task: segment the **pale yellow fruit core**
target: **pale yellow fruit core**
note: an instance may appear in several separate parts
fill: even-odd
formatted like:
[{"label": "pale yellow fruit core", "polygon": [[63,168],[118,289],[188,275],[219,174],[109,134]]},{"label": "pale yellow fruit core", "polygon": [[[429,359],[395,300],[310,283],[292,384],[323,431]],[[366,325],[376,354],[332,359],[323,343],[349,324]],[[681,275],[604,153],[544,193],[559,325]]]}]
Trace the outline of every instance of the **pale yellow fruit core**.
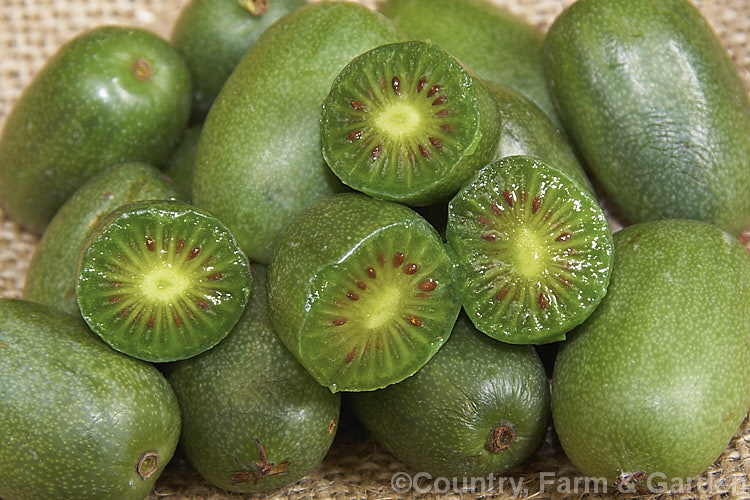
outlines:
[{"label": "pale yellow fruit core", "polygon": [[412,134],[417,128],[420,122],[420,114],[416,107],[406,102],[400,101],[389,103],[380,113],[375,116],[373,122],[376,128],[383,134],[395,140],[402,140]]},{"label": "pale yellow fruit core", "polygon": [[513,255],[513,265],[518,275],[527,279],[533,279],[538,277],[544,272],[548,258],[548,251],[544,243],[533,231],[529,231],[526,227],[522,226],[518,228],[513,240],[515,244]]},{"label": "pale yellow fruit core", "polygon": [[182,273],[170,266],[170,264],[166,264],[161,267],[156,269],[144,275],[141,287],[143,293],[152,300],[167,303],[172,303],[182,296],[189,287],[189,280]]},{"label": "pale yellow fruit core", "polygon": [[378,301],[373,300],[369,311],[364,321],[369,329],[375,329],[383,325],[392,320],[395,312],[399,311],[401,299],[401,294],[398,287],[393,287],[388,290],[384,290],[376,296],[372,297]]}]

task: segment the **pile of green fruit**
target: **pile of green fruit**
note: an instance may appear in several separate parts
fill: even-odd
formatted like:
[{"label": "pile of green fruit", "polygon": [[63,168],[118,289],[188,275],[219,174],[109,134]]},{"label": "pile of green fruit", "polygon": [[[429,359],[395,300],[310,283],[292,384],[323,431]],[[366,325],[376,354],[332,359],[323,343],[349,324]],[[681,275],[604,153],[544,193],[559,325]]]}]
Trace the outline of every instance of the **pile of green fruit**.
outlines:
[{"label": "pile of green fruit", "polygon": [[[268,491],[297,481],[322,462],[337,433],[342,394],[362,424],[386,450],[415,470],[452,479],[503,474],[528,458],[542,441],[550,415],[564,452],[581,472],[616,486],[651,493],[651,476],[689,479],[707,470],[725,448],[750,409],[750,256],[735,237],[750,223],[750,100],[730,58],[697,10],[685,0],[579,0],[560,15],[545,35],[485,0],[385,0],[376,12],[356,3],[295,0],[191,0],[180,16],[170,44],[148,31],[119,27],[94,28],[60,48],[17,101],[0,138],[0,203],[8,217],[42,237],[30,265],[22,300],[0,299],[0,498],[146,498],[179,444],[198,474],[213,485],[235,492]],[[613,235],[588,173],[629,219],[629,226]],[[534,345],[559,342],[551,383]]]}]

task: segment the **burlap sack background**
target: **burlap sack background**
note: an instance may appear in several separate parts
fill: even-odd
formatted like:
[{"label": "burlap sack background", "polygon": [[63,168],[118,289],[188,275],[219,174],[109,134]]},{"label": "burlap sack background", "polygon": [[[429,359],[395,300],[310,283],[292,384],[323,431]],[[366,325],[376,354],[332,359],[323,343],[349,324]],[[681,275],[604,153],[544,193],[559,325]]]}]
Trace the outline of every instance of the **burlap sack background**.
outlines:
[{"label": "burlap sack background", "polygon": [[[0,0],[0,127],[22,89],[59,45],[84,30],[102,24],[125,24],[148,28],[167,38],[185,0]],[[414,497],[415,493],[399,495],[391,487],[391,478],[396,472],[409,470],[385,453],[354,424],[345,420],[337,440],[325,461],[309,476],[289,488],[271,493],[274,498],[383,498]],[[692,487],[675,494],[674,498],[750,498],[750,425],[746,422],[716,464]],[[523,480],[522,498],[581,498],[585,491],[566,491],[566,479],[580,475],[564,456],[551,435],[530,461],[508,474],[518,480]],[[694,0],[696,5],[712,25],[736,62],[746,86],[750,89],[750,0]],[[0,297],[19,297],[28,263],[38,238],[21,230],[0,212]],[[178,454],[158,482],[151,498],[200,499],[224,499],[247,498],[240,495],[232,495],[206,485],[184,462]],[[558,13],[574,0],[493,0],[545,29]],[[514,493],[508,487],[487,492],[487,496],[512,497]],[[553,473],[553,484],[540,489],[540,473]],[[447,497],[461,498],[477,496],[470,493],[457,494],[450,491]],[[372,6],[376,0],[361,0]],[[599,498],[595,493],[587,498]]]}]

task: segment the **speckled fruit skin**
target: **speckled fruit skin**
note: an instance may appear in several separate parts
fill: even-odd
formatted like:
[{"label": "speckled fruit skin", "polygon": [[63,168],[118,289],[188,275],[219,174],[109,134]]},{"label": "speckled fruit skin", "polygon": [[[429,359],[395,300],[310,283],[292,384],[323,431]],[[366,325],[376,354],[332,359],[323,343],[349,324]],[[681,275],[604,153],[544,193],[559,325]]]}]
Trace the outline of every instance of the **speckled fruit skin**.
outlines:
[{"label": "speckled fruit skin", "polygon": [[193,178],[195,167],[197,147],[202,127],[201,125],[196,125],[186,130],[175,148],[163,166],[164,173],[168,175],[174,182],[177,186],[182,194],[183,199],[189,200],[192,190]]},{"label": "speckled fruit skin", "polygon": [[[0,203],[7,214],[29,230],[40,233],[68,197],[89,178],[111,165],[127,162],[143,162],[158,166],[168,156],[186,125],[190,106],[190,79],[187,67],[175,50],[164,40],[147,31],[120,27],[100,27],[81,35],[59,49],[29,85],[8,116],[0,142]],[[135,69],[136,61],[147,62],[150,76],[139,78],[145,68]]]},{"label": "speckled fruit skin", "polygon": [[565,453],[584,474],[615,482],[620,474],[661,473],[669,485],[673,478],[688,478],[701,473],[721,454],[747,413],[750,402],[750,367],[745,354],[750,351],[750,256],[736,240],[714,226],[697,221],[665,220],[634,225],[616,233],[613,272],[607,295],[591,317],[561,345],[553,372],[552,409],[555,426]]},{"label": "speckled fruit skin", "polygon": [[[180,412],[174,393],[160,372],[150,365],[113,351],[97,338],[80,319],[38,304],[10,299],[0,299],[0,415],[0,497],[6,500],[37,499],[145,499],[175,450],[180,432]],[[138,472],[138,464],[147,452],[158,452],[158,468],[144,480]]]},{"label": "speckled fruit skin", "polygon": [[431,40],[465,64],[483,80],[503,84],[517,90],[538,104],[551,118],[557,127],[561,127],[546,86],[543,64],[543,32],[487,0],[387,0],[378,9],[391,19],[410,39]]},{"label": "speckled fruit skin", "polygon": [[593,173],[610,196],[633,222],[667,218],[687,218],[711,222],[736,236],[750,221],[750,100],[730,58],[700,13],[687,0],[580,0],[559,16],[550,29],[545,42],[546,66],[550,89],[564,122]]},{"label": "speckled fruit skin", "polygon": [[334,78],[349,61],[361,53],[381,44],[398,41],[400,37],[389,20],[361,5],[345,2],[321,2],[303,6],[281,18],[264,32],[247,52],[220,92],[206,120],[199,142],[192,197],[195,203],[213,213],[229,227],[250,259],[262,263],[268,263],[277,240],[294,217],[317,201],[344,188],[323,161],[319,135],[320,108]]},{"label": "speckled fruit skin", "polygon": [[[413,376],[399,383],[377,391],[347,395],[358,418],[386,450],[415,470],[427,472],[436,477],[485,477],[492,473],[501,474],[524,461],[537,447],[543,438],[549,415],[549,386],[541,361],[532,346],[513,346],[493,340],[476,330],[466,318],[461,315],[447,343],[426,365]],[[511,425],[516,436],[509,447],[493,453],[491,441],[496,427]]]},{"label": "speckled fruit skin", "polygon": [[182,199],[177,187],[161,172],[150,165],[139,163],[130,163],[110,167],[96,175],[77,190],[60,209],[45,230],[31,260],[22,295],[23,299],[47,305],[73,315],[80,315],[75,293],[78,276],[78,265],[88,234],[107,213],[123,205],[139,200],[168,199]]},{"label": "speckled fruit skin", "polygon": [[305,4],[305,0],[270,0],[264,13],[253,13],[251,8],[245,8],[243,2],[252,7],[264,3],[258,0],[192,0],[182,9],[171,36],[172,43],[180,53],[190,69],[193,85],[193,99],[192,114],[195,121],[202,121],[205,117],[224,83],[247,50],[264,30],[283,15]]},{"label": "speckled fruit skin", "polygon": [[[269,310],[275,330],[287,347],[318,382],[333,391],[366,391],[381,388],[410,376],[425,364],[446,341],[461,308],[455,293],[453,264],[438,234],[427,221],[409,208],[396,203],[373,199],[358,193],[344,193],[322,200],[299,216],[288,228],[279,243],[269,266],[268,288]],[[342,381],[350,373],[349,362],[344,362],[348,349],[340,353],[341,344],[333,337],[325,347],[331,354],[315,363],[310,361],[318,356],[317,346],[311,346],[308,336],[317,333],[311,308],[326,288],[335,288],[335,280],[343,282],[350,277],[339,271],[350,259],[354,262],[362,258],[359,249],[368,249],[368,240],[383,235],[406,233],[413,235],[427,247],[425,253],[435,267],[436,292],[430,292],[439,296],[440,311],[428,311],[432,317],[442,319],[420,327],[429,328],[429,344],[416,344],[385,345],[381,352],[390,355],[386,363],[355,379]]]},{"label": "speckled fruit skin", "polygon": [[[322,461],[333,441],[338,425],[340,398],[318,384],[302,367],[283,345],[273,330],[268,314],[265,290],[267,269],[256,264],[253,290],[245,313],[230,335],[212,350],[191,359],[169,366],[168,380],[176,392],[182,412],[183,429],[181,437],[181,446],[192,465],[210,483],[233,492],[254,492],[271,490],[296,481],[307,474]],[[246,474],[261,457],[255,438],[262,443],[269,462],[278,467],[287,462],[287,466],[261,477]]]},{"label": "speckled fruit skin", "polygon": [[541,108],[532,101],[509,87],[492,82],[486,82],[487,87],[498,105],[500,127],[500,138],[492,161],[500,160],[508,156],[525,155],[538,158],[552,165],[572,177],[583,187],[593,194],[593,188],[586,174],[571,148],[555,126]]}]

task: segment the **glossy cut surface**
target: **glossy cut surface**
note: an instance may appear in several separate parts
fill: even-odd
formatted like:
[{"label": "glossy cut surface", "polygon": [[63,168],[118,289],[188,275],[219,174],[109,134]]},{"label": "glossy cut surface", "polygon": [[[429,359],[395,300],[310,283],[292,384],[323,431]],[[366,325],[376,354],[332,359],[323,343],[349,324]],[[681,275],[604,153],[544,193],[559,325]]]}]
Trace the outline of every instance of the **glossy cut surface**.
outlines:
[{"label": "glossy cut surface", "polygon": [[[336,78],[323,104],[321,119],[321,136],[323,155],[331,169],[343,183],[370,196],[411,205],[426,205],[452,196],[470,177],[490,160],[499,137],[500,121],[496,104],[481,80],[472,76],[456,59],[436,45],[428,42],[411,41],[383,45],[365,53],[350,62]],[[391,84],[384,87],[373,85],[373,78],[379,76]]]},{"label": "glossy cut surface", "polygon": [[152,362],[167,362],[189,358],[211,348],[228,335],[246,306],[252,282],[249,264],[233,236],[219,220],[194,206],[179,201],[141,200],[122,206],[106,215],[87,238],[79,265],[76,295],[81,314],[91,329],[113,348],[136,358]]}]

